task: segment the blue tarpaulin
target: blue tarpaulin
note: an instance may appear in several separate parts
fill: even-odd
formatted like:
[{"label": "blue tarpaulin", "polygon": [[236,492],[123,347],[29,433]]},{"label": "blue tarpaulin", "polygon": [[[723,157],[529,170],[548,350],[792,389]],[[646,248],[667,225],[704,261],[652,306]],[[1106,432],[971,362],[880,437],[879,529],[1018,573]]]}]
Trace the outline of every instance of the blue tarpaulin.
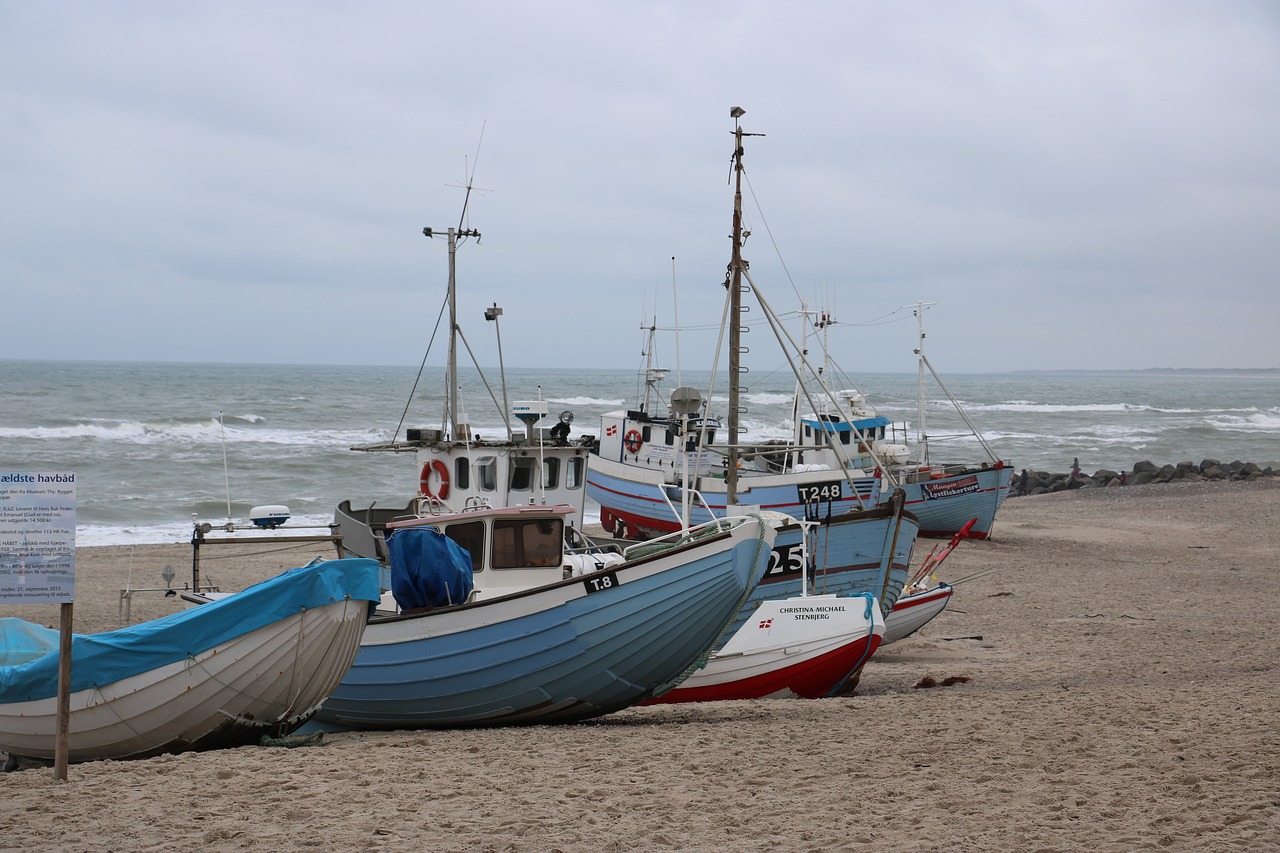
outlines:
[{"label": "blue tarpaulin", "polygon": [[425,607],[438,607],[464,603],[471,592],[474,584],[469,553],[434,527],[405,527],[394,532],[387,540],[391,569],[391,592],[402,611]]},{"label": "blue tarpaulin", "polygon": [[[227,597],[148,622],[98,634],[75,634],[72,639],[71,693],[110,683],[191,657],[298,612],[349,598],[376,603],[379,599],[377,561],[369,559],[351,558],[323,562],[289,571]],[[29,635],[51,641],[46,653],[15,665],[0,666],[0,703],[29,701],[57,696],[58,666],[57,630],[46,633],[38,627]],[[5,641],[23,629],[12,625],[6,627]]]},{"label": "blue tarpaulin", "polygon": [[26,663],[58,649],[60,641],[60,634],[59,630],[39,625],[14,617],[0,618],[0,666],[14,666]]}]

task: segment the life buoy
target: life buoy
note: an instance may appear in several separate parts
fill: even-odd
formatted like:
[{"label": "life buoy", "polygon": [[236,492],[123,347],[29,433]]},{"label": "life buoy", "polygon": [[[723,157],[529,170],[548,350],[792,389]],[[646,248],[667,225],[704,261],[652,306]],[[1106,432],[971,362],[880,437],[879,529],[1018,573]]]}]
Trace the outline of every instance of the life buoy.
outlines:
[{"label": "life buoy", "polygon": [[[436,459],[423,464],[420,475],[420,492],[425,496],[441,500],[447,499],[449,491],[449,478],[448,469],[443,461]],[[438,489],[433,493],[430,481],[433,472],[437,475],[439,482]]]},{"label": "life buoy", "polygon": [[627,432],[624,437],[624,445],[627,451],[633,454],[638,453],[642,446],[643,440],[639,431],[632,429]]}]

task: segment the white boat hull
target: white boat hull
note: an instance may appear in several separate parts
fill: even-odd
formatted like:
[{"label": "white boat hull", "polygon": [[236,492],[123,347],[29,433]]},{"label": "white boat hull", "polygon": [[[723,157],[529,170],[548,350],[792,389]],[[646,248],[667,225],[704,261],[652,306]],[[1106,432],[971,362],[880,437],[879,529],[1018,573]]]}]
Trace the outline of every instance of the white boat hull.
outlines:
[{"label": "white boat hull", "polygon": [[691,675],[681,685],[653,701],[660,703],[765,698],[818,698],[834,695],[859,671],[878,646],[885,627],[879,603],[870,595],[844,597],[820,595],[765,601],[722,648],[710,656],[705,666]]},{"label": "white boat hull", "polygon": [[947,584],[941,584],[934,588],[904,595],[896,603],[885,619],[886,627],[882,645],[886,645],[910,636],[943,612],[949,602],[954,591],[953,587]]},{"label": "white boat hull", "polygon": [[[181,750],[253,742],[263,733],[282,733],[304,723],[339,683],[353,661],[368,618],[368,601],[348,599],[294,614],[181,661],[114,682],[71,693],[68,761],[73,762],[138,757]],[[57,717],[55,697],[0,705],[0,749],[14,756],[50,760],[55,758]]]}]

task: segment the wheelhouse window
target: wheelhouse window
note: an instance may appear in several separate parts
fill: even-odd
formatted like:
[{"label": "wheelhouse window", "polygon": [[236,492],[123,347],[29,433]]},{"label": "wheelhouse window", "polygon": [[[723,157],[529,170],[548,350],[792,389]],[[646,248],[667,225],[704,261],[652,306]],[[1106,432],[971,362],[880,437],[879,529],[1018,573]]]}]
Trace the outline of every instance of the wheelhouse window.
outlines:
[{"label": "wheelhouse window", "polygon": [[559,481],[559,475],[560,459],[557,457],[549,457],[543,461],[543,488],[548,489],[557,489]]},{"label": "wheelhouse window", "polygon": [[460,457],[455,460],[455,468],[454,481],[457,489],[465,491],[470,488],[470,471],[469,460],[463,457]]},{"label": "wheelhouse window", "polygon": [[495,569],[506,568],[549,567],[560,565],[562,561],[563,523],[562,518],[548,519],[522,519],[508,520],[498,519],[494,521],[492,565]]},{"label": "wheelhouse window", "polygon": [[584,477],[585,461],[579,457],[575,457],[567,461],[565,476],[565,487],[568,489],[578,489],[582,487]]},{"label": "wheelhouse window", "polygon": [[511,459],[510,482],[510,490],[515,491],[531,491],[534,486],[537,462],[534,457],[520,457]]},{"label": "wheelhouse window", "polygon": [[481,491],[492,492],[497,490],[497,459],[491,455],[478,460],[475,464],[478,483],[478,487]]},{"label": "wheelhouse window", "polygon": [[472,573],[481,572],[484,566],[485,533],[483,521],[471,521],[467,522],[451,524],[445,528],[445,535],[470,553]]}]

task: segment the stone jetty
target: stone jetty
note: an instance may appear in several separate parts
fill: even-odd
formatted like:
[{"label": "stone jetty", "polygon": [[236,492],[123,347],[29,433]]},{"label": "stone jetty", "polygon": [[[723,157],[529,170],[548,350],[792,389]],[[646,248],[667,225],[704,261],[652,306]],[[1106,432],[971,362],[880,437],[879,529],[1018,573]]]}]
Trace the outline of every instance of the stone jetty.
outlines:
[{"label": "stone jetty", "polygon": [[[1071,473],[1051,473],[1027,469],[1026,495],[1036,495],[1085,488],[1132,486],[1161,483],[1212,481],[1248,481],[1280,474],[1270,466],[1262,467],[1255,463],[1236,461],[1224,463],[1217,460],[1205,459],[1199,463],[1184,461],[1174,464],[1157,465],[1149,461],[1136,462],[1131,471],[1097,470],[1092,476],[1080,471],[1074,478]],[[1021,469],[1014,472],[1010,497],[1024,494],[1021,486]]]}]

